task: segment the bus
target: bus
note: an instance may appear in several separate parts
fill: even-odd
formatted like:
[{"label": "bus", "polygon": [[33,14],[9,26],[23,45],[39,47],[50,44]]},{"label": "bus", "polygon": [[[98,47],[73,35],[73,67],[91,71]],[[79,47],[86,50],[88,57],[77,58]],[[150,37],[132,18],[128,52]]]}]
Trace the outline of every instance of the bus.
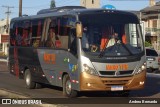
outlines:
[{"label": "bus", "polygon": [[135,14],[126,11],[103,9],[88,9],[78,6],[66,6],[53,9],[45,9],[38,12],[37,15],[14,18],[11,20],[10,27],[10,35],[9,58],[9,67],[10,73],[21,79],[25,79],[26,87],[30,89],[38,88],[43,84],[49,84],[54,86],[63,87],[63,94],[68,97],[77,97],[78,92],[101,91],[111,91],[123,93],[129,95],[130,90],[139,90],[144,88],[146,76],[146,66],[144,42],[143,39],[139,20]]}]

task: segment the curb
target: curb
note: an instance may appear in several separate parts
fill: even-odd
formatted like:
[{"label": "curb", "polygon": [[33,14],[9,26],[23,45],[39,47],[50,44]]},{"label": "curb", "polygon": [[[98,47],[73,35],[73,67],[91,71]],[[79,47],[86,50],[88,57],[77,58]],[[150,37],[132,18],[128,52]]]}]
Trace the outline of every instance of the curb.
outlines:
[{"label": "curb", "polygon": [[30,98],[28,97],[16,92],[12,92],[12,91],[0,88],[0,93],[2,96],[6,96],[10,98]]},{"label": "curb", "polygon": [[[9,90],[0,88],[0,95],[1,95],[8,98],[16,98],[14,99],[19,98],[28,98],[32,99],[32,98],[24,95],[20,93],[11,91]],[[37,104],[32,106],[38,107],[36,106],[41,107],[68,107],[63,105],[58,104],[60,105],[50,104]],[[26,106],[27,106],[27,105],[26,104]]]}]

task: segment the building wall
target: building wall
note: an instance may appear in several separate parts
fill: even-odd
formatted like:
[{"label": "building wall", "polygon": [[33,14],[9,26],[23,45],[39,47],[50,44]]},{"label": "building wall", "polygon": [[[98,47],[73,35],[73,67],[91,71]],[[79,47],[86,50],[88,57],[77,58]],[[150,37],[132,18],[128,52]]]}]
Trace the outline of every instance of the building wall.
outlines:
[{"label": "building wall", "polygon": [[[4,20],[0,20],[0,41],[1,39],[1,35],[5,34],[5,35],[9,34],[6,32],[6,24],[7,20],[5,18]],[[1,43],[2,48],[1,46],[2,50],[2,53],[3,51],[5,55],[8,55],[8,45],[7,47],[8,43]],[[10,22],[10,21],[9,20],[9,22]]]},{"label": "building wall", "polygon": [[4,20],[0,20],[0,34],[5,34],[6,32],[4,25],[5,26],[6,26],[6,22],[7,20],[5,18]]},{"label": "building wall", "polygon": [[80,0],[80,5],[85,7],[88,8],[100,8],[100,0]]},{"label": "building wall", "polygon": [[158,19],[149,19],[145,21],[145,41],[147,41],[151,43],[154,48],[154,49],[159,50],[159,46],[157,45],[159,45],[159,41],[158,38],[159,32],[158,31],[159,27],[158,22],[159,24],[158,20],[159,21]]}]

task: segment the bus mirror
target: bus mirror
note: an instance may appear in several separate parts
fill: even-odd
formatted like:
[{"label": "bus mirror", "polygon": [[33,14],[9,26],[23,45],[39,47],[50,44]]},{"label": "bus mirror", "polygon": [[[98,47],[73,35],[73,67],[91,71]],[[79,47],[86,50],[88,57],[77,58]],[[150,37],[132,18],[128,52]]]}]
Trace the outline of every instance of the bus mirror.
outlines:
[{"label": "bus mirror", "polygon": [[76,36],[78,37],[82,37],[82,24],[79,22],[77,22],[76,25]]}]

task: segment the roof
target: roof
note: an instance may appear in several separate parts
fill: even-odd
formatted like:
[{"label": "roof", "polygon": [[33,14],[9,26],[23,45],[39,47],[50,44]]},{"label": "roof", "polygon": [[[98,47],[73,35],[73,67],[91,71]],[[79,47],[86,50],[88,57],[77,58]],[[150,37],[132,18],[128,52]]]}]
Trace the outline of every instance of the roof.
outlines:
[{"label": "roof", "polygon": [[[136,17],[137,17],[136,15],[130,12],[117,10],[101,9],[90,9],[82,8],[79,6],[77,6],[81,8],[77,9],[70,9],[67,11],[52,11],[49,9],[47,9],[41,10],[39,14],[38,15],[30,16],[16,18],[12,19],[12,21],[15,20],[21,20],[31,18],[39,18],[52,16],[56,16],[69,15],[76,15],[91,14],[96,14],[104,12],[109,13],[119,13],[129,15]],[[68,6],[64,6],[67,7],[68,9]],[[58,10],[57,7],[56,10]],[[65,10],[64,7],[63,10]],[[75,5],[74,7],[76,7]],[[60,8],[62,8],[61,6]]]},{"label": "roof", "polygon": [[160,12],[160,1],[158,2],[153,6],[149,6],[139,11],[143,12],[142,13],[142,18],[143,20],[152,19],[158,19],[158,16]]},{"label": "roof", "polygon": [[85,7],[79,6],[62,6],[64,7],[59,7],[48,9],[43,9],[38,12],[37,11],[37,16],[39,14],[43,14],[55,12],[63,12],[77,9],[87,9]]},{"label": "roof", "polygon": [[137,15],[138,18],[140,18],[140,11],[128,11],[130,12],[136,15]]},{"label": "roof", "polygon": [[139,11],[143,12],[156,11],[160,11],[160,1],[158,2],[153,6],[149,6]]}]

